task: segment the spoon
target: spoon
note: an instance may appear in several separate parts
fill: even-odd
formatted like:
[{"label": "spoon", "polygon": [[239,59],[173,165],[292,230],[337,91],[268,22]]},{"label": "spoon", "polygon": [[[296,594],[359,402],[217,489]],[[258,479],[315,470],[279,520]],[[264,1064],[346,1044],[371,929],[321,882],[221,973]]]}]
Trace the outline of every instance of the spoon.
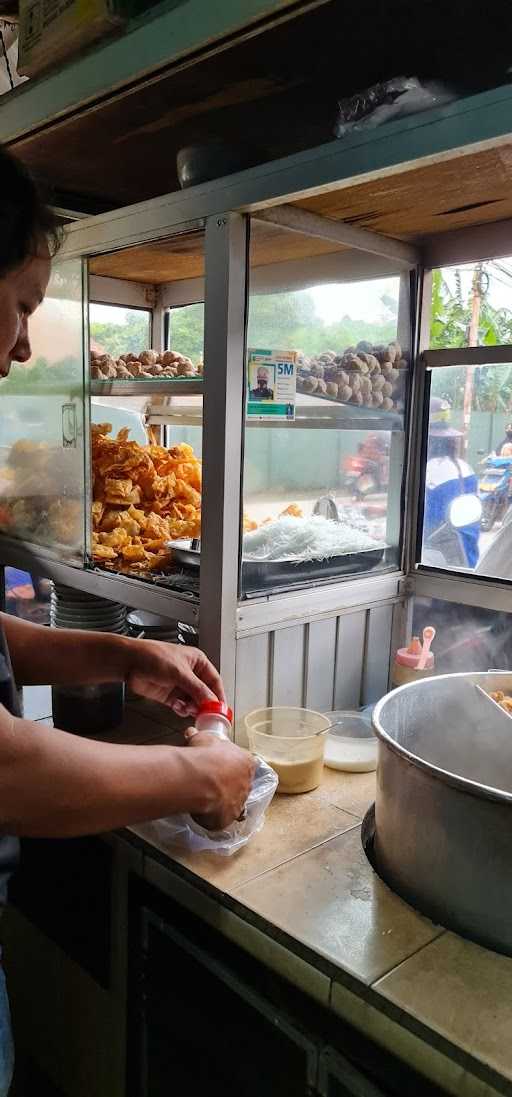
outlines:
[{"label": "spoon", "polygon": [[423,643],[422,648],[416,669],[421,670],[425,669],[431,644],[436,634],[435,628],[431,626],[426,626],[423,631]]}]

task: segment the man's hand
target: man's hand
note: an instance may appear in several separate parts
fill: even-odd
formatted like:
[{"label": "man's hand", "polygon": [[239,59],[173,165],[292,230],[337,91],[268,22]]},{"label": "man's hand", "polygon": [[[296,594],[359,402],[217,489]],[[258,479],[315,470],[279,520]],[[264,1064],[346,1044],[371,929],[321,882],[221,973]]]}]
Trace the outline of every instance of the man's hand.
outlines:
[{"label": "man's hand", "polygon": [[183,717],[195,715],[201,701],[215,699],[226,700],[220,675],[204,653],[195,648],[148,640],[126,641],[125,683],[132,691],[150,700],[157,701],[171,708],[178,715]]},{"label": "man's hand", "polygon": [[206,802],[210,800],[211,806],[204,814],[194,815],[200,825],[211,830],[224,829],[241,816],[251,789],[256,766],[255,758],[229,741],[207,732],[197,732],[191,728],[185,734],[191,751],[189,758],[198,768],[201,790]]}]

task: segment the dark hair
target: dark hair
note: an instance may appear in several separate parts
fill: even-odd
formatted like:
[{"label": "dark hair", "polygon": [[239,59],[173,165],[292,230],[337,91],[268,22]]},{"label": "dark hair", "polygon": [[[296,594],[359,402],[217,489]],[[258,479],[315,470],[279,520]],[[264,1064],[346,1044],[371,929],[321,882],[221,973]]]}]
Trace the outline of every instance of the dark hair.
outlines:
[{"label": "dark hair", "polygon": [[0,278],[36,254],[43,240],[47,242],[51,258],[55,255],[61,243],[62,231],[56,216],[46,203],[39,186],[22,163],[13,157],[0,146]]}]

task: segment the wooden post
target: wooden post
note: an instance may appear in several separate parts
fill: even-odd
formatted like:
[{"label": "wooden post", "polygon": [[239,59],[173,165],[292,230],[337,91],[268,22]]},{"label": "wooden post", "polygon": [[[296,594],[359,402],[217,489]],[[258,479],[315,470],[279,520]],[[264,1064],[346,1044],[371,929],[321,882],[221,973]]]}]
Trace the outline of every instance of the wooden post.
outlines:
[{"label": "wooden post", "polygon": [[[472,282],[471,315],[468,337],[468,345],[474,347],[478,345],[478,338],[481,304],[483,262],[476,265]],[[463,409],[463,419],[464,437],[463,444],[464,454],[467,454],[468,447],[473,395],[474,366],[467,366],[465,379]]]}]

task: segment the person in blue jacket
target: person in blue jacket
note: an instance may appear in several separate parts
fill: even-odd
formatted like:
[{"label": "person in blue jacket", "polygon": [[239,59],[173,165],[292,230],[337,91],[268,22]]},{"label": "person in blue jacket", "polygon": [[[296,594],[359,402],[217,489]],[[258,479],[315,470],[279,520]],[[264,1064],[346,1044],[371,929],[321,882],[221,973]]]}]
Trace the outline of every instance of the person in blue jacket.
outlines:
[{"label": "person in blue jacket", "polygon": [[[478,478],[470,465],[459,456],[462,433],[452,427],[450,421],[451,415],[450,406],[446,400],[435,397],[430,402],[430,419],[425,489],[424,525],[423,534],[424,542],[436,531],[449,520],[449,509],[452,502],[462,494],[478,494]],[[480,521],[458,529],[468,568],[476,567],[479,557]]]}]

